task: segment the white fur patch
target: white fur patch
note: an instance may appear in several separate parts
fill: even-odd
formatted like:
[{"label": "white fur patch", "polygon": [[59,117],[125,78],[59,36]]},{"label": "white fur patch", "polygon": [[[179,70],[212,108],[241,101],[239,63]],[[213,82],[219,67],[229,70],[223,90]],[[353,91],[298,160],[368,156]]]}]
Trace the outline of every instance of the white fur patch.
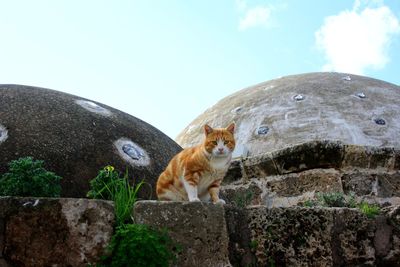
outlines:
[{"label": "white fur patch", "polygon": [[231,154],[229,153],[230,154],[225,157],[212,157],[210,160],[210,164],[213,169],[218,170],[224,170],[228,168],[231,160]]}]

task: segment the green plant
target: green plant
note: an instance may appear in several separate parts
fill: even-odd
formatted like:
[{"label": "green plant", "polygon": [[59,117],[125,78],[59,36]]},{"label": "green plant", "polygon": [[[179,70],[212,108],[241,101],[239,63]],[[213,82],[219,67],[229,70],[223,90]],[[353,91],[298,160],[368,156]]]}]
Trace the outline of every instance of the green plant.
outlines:
[{"label": "green plant", "polygon": [[258,246],[258,241],[256,240],[252,240],[249,245],[250,249],[255,250]]},{"label": "green plant", "polygon": [[317,195],[317,199],[319,203],[323,206],[332,207],[347,207],[346,199],[345,198],[343,193],[334,192],[332,193],[318,193]]},{"label": "green plant", "polygon": [[241,192],[235,195],[234,200],[234,204],[235,202],[236,206],[243,208],[250,204],[254,196],[254,193],[251,191],[244,191],[246,192]]},{"label": "green plant", "polygon": [[31,157],[25,157],[14,160],[9,163],[9,171],[1,176],[0,181],[0,195],[7,196],[20,196],[24,197],[28,196],[33,197],[59,197],[61,192],[61,187],[60,183],[61,177],[52,172],[48,171],[43,167],[44,161],[40,160],[35,160]]},{"label": "green plant", "polygon": [[142,181],[134,186],[130,186],[128,179],[128,175],[126,172],[125,178],[117,180],[117,182],[112,184],[113,188],[107,188],[112,194],[111,198],[114,202],[115,210],[116,221],[117,225],[121,225],[128,222],[129,220],[133,221],[132,215],[133,207],[137,199],[137,194],[144,182]]},{"label": "green plant", "polygon": [[119,178],[120,180],[119,173],[113,169],[115,168],[111,166],[107,166],[100,170],[98,174],[95,178],[90,181],[90,190],[87,194],[87,197],[91,198],[98,199],[112,200],[112,196],[116,193],[111,189],[115,189],[114,183],[118,183]]},{"label": "green plant", "polygon": [[319,204],[315,201],[311,200],[306,200],[302,203],[301,204],[302,206],[307,207],[314,207],[318,205]]},{"label": "green plant", "polygon": [[176,260],[175,254],[173,253],[171,249],[174,245],[173,243],[165,231],[157,231],[152,229],[145,225],[135,224],[128,224],[117,227],[116,231],[108,248],[108,254],[102,257],[101,263],[97,264],[97,267],[126,267],[130,266],[145,267],[166,267]]},{"label": "green plant", "polygon": [[359,204],[358,207],[361,211],[363,213],[369,218],[373,218],[377,215],[379,214],[380,210],[379,206],[373,204],[369,204],[365,202],[363,202]]},{"label": "green plant", "polygon": [[316,199],[312,200],[307,200],[302,203],[302,206],[309,207],[321,206],[328,207],[346,207],[353,208],[357,207],[357,203],[355,199],[354,193],[350,193],[349,195],[346,195],[340,192],[328,192],[326,193],[317,193],[316,195]]},{"label": "green plant", "polygon": [[128,172],[125,173],[124,177],[121,178],[112,166],[106,166],[94,179],[90,181],[91,190],[88,192],[87,196],[91,198],[98,198],[102,199],[111,200],[114,202],[116,221],[117,227],[131,220],[132,216],[132,212],[134,204],[137,199],[137,194],[144,182],[143,181],[133,186],[130,185]]},{"label": "green plant", "polygon": [[88,197],[112,200],[114,203],[116,222],[116,230],[108,247],[106,255],[102,257],[100,263],[88,266],[107,267],[152,266],[157,267],[169,266],[171,262],[175,260],[175,255],[172,251],[173,243],[165,231],[157,231],[152,229],[145,225],[133,224],[132,213],[134,204],[137,199],[137,194],[144,182],[143,181],[133,186],[130,186],[128,172],[122,177],[116,172],[112,166],[106,166],[90,183],[91,189],[87,195]]},{"label": "green plant", "polygon": [[345,196],[347,204],[347,207],[352,208],[357,208],[357,204],[358,206],[356,199],[355,194],[354,192],[350,192],[349,195]]},{"label": "green plant", "polygon": [[354,193],[350,193],[348,196],[342,193],[317,193],[317,200],[307,200],[301,204],[306,207],[324,206],[327,207],[342,207],[357,208],[369,218],[374,218],[380,211],[379,205],[370,204],[363,202],[357,203]]}]

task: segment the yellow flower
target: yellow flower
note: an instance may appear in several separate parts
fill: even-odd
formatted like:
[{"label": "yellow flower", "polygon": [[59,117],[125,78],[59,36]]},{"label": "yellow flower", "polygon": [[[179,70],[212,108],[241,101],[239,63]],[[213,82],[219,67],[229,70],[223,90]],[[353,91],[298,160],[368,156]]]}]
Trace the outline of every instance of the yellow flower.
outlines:
[{"label": "yellow flower", "polygon": [[114,171],[114,167],[110,165],[107,166],[103,169],[106,170],[108,172],[113,172]]}]

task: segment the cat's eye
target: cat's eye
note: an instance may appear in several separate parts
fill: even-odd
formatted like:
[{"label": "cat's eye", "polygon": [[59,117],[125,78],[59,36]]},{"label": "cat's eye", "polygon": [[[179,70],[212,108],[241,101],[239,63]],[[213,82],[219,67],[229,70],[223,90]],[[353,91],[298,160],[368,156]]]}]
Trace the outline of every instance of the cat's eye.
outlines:
[{"label": "cat's eye", "polygon": [[214,145],[217,145],[217,141],[212,141],[213,146]]},{"label": "cat's eye", "polygon": [[224,145],[226,145],[230,142],[226,140],[225,140],[224,143]]}]

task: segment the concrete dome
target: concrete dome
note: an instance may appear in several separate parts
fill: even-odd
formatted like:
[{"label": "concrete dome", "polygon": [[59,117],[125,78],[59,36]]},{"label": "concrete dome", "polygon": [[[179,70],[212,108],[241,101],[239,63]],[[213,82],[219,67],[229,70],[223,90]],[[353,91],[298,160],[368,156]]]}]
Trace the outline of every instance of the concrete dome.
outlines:
[{"label": "concrete dome", "polygon": [[0,85],[0,173],[4,173],[7,169],[7,163],[12,160],[27,156],[31,156],[45,161],[45,167],[63,177],[62,182],[62,196],[69,197],[84,197],[89,189],[89,181],[95,177],[100,169],[107,165],[111,165],[121,172],[128,170],[130,176],[139,181],[143,179],[151,186],[144,186],[140,193],[140,197],[148,199],[158,177],[173,156],[182,149],[175,142],[154,127],[134,117],[113,108],[80,97],[42,88],[17,85]]},{"label": "concrete dome", "polygon": [[214,127],[228,125],[232,120],[237,123],[236,135],[238,144],[236,154],[240,156],[254,155],[291,146],[297,144],[315,140],[338,140],[346,144],[400,147],[400,87],[380,80],[355,75],[339,73],[312,73],[284,77],[269,81],[241,90],[221,100],[198,117],[179,134],[176,140],[181,146],[186,147],[199,143],[203,137],[202,126],[207,123]]}]

